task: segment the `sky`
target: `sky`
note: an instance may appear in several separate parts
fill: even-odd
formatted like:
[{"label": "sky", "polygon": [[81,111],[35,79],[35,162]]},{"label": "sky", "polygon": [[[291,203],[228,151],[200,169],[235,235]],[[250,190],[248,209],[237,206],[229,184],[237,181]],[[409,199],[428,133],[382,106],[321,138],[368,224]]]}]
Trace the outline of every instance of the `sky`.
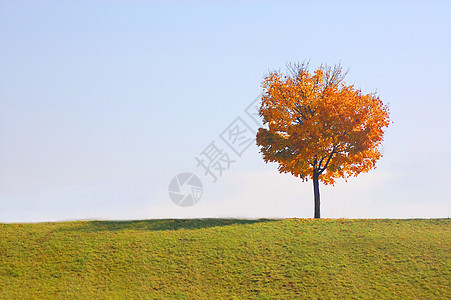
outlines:
[{"label": "sky", "polygon": [[[313,217],[313,189],[311,181],[303,182],[289,174],[279,174],[276,163],[265,164],[252,134],[260,125],[254,114],[264,75],[273,70],[285,70],[285,63],[309,60],[313,69],[323,63],[331,65],[339,63],[349,71],[345,81],[369,93],[376,91],[381,99],[389,104],[392,123],[386,131],[382,157],[374,170],[331,186],[321,185],[321,213],[324,218],[448,218],[451,214],[451,97],[449,93],[451,62],[451,1],[109,1],[2,1],[0,6],[0,222],[35,222],[86,219],[118,220],[162,218],[204,218],[209,217],[260,218]],[[171,181],[184,178],[183,173],[193,174],[201,183],[194,205],[183,207],[173,202],[168,191]],[[214,155],[222,170],[203,168]],[[197,185],[183,184],[179,195],[188,195]]]}]

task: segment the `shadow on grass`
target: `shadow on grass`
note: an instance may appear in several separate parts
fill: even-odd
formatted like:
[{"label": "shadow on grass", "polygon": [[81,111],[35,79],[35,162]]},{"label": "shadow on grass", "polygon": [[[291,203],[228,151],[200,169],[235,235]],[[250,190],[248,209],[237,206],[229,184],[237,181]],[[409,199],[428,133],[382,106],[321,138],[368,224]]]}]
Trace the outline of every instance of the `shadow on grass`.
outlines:
[{"label": "shadow on grass", "polygon": [[187,229],[189,230],[213,227],[220,227],[234,225],[248,224],[277,221],[274,219],[258,219],[254,220],[238,219],[218,219],[212,218],[210,219],[163,219],[147,220],[125,221],[83,221],[74,222],[74,226],[67,227],[59,229],[59,231],[71,231],[90,232],[107,231],[130,230],[140,230],[157,231],[174,230]]}]

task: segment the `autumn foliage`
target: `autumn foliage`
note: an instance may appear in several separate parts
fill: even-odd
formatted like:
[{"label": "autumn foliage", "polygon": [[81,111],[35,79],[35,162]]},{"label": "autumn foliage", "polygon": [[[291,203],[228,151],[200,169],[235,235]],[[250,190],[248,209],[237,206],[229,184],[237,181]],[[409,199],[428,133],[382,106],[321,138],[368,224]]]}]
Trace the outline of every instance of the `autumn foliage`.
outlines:
[{"label": "autumn foliage", "polygon": [[346,85],[343,80],[345,75],[340,65],[333,67],[323,65],[310,74],[307,63],[288,65],[288,73],[272,72],[267,75],[262,83],[263,91],[262,101],[259,113],[269,128],[260,128],[257,134],[257,143],[260,147],[265,162],[278,162],[280,172],[290,173],[304,180],[310,179],[314,180],[315,204],[315,217],[319,217],[319,193],[318,182],[333,184],[336,178],[347,178],[375,168],[377,160],[381,158],[380,146],[384,136],[383,128],[389,126],[389,115],[388,108],[374,93],[366,94],[352,85]]}]

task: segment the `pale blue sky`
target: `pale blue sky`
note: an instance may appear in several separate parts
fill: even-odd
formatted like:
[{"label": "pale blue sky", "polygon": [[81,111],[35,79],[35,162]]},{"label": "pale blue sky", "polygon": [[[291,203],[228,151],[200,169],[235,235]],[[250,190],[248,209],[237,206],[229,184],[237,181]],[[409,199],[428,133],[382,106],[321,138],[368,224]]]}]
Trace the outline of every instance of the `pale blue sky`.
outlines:
[{"label": "pale blue sky", "polygon": [[[313,217],[313,199],[311,183],[300,181],[290,175],[279,175],[275,164],[265,165],[254,144],[241,157],[231,156],[236,161],[214,184],[196,165],[195,158],[213,141],[226,150],[218,135],[239,115],[248,123],[244,110],[261,91],[260,84],[268,70],[283,69],[286,62],[310,59],[312,65],[340,63],[349,70],[347,81],[367,92],[377,90],[382,100],[390,103],[392,124],[387,131],[383,157],[376,170],[332,187],[321,187],[323,217],[379,218],[450,217],[451,149],[451,97],[449,93],[451,62],[451,1],[323,1],[213,1],[209,2],[145,1],[3,1],[0,8],[0,222],[39,221],[93,218],[122,219],[177,217]],[[169,181],[180,172],[195,172],[204,183],[204,195],[194,207],[182,208],[172,203],[167,192]]]}]

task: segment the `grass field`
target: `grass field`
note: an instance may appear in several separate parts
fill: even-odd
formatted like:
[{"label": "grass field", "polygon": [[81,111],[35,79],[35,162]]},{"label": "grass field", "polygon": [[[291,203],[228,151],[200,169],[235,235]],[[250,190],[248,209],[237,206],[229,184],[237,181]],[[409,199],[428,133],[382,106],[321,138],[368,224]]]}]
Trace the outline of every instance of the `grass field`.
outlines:
[{"label": "grass field", "polygon": [[194,219],[190,220],[155,220],[119,222],[99,221],[23,224],[0,224],[0,299],[247,299],[451,299],[450,284],[451,279],[450,264],[451,236],[449,219],[417,220],[403,220],[295,219],[273,220]]}]

